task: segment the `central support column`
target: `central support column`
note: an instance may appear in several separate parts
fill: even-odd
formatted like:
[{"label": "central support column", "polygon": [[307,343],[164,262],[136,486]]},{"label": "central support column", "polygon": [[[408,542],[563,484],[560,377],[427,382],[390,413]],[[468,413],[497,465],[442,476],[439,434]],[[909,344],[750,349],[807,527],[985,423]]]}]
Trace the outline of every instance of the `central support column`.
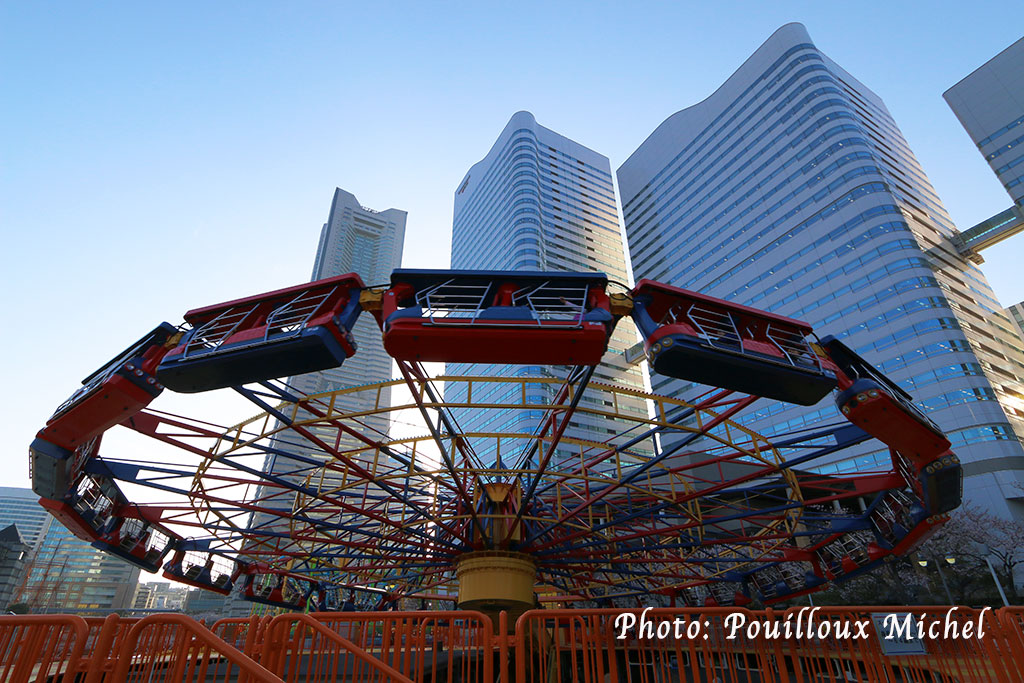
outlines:
[{"label": "central support column", "polygon": [[536,565],[529,555],[508,551],[486,550],[464,554],[456,560],[456,575],[459,587],[458,598],[458,608],[477,610],[487,614],[497,626],[500,610],[508,611],[508,624],[511,629],[520,615],[534,606],[534,591],[536,576]]}]

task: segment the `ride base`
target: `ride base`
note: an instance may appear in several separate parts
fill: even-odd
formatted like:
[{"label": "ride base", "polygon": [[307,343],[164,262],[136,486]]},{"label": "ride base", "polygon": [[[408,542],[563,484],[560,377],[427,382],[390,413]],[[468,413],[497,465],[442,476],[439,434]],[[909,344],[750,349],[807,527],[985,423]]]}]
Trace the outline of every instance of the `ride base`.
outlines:
[{"label": "ride base", "polygon": [[456,562],[456,574],[459,586],[458,605],[460,610],[477,610],[490,617],[494,626],[498,627],[498,617],[501,611],[507,611],[509,626],[514,627],[516,619],[535,605],[534,590],[536,575],[536,565],[530,556],[516,552],[495,550],[469,553],[460,557]]}]

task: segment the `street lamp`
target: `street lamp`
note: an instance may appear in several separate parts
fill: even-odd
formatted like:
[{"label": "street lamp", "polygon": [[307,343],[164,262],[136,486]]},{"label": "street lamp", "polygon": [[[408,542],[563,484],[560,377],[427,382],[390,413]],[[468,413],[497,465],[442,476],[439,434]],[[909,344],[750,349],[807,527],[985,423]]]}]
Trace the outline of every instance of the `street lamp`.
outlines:
[{"label": "street lamp", "polygon": [[[942,584],[947,596],[950,605],[952,606],[954,602],[944,575],[941,569],[941,565],[937,559],[932,554],[932,559],[935,563]],[[953,557],[946,557],[945,560],[947,564],[951,565],[955,563],[956,559]],[[918,560],[918,564],[923,568],[928,565],[928,559]]]},{"label": "street lamp", "polygon": [[991,552],[990,548],[985,544],[978,544],[994,582],[995,583],[1004,606],[1008,607],[1009,603],[1003,588],[995,572],[989,556]]}]

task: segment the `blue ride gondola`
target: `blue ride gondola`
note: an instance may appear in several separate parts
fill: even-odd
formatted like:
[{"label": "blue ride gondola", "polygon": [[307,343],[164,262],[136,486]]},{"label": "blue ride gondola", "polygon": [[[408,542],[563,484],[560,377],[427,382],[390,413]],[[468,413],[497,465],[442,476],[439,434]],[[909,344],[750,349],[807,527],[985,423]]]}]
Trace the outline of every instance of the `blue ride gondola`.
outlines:
[{"label": "blue ride gondola", "polygon": [[343,275],[190,311],[183,316],[191,328],[164,358],[156,372],[160,382],[174,391],[188,393],[199,392],[334,368],[356,352],[356,344],[351,331],[362,309],[359,301],[363,283],[356,273]]},{"label": "blue ride gondola", "polygon": [[153,573],[160,569],[161,565],[177,539],[176,535],[152,521],[159,518],[159,510],[131,505],[127,506],[116,506],[99,534],[99,538],[91,543],[94,547],[116,556],[148,572]]},{"label": "blue ride gondola", "polygon": [[652,369],[659,374],[802,405],[814,405],[837,385],[835,375],[814,350],[807,339],[813,329],[806,323],[649,280],[641,280],[633,290],[633,319],[644,338],[643,343]]}]

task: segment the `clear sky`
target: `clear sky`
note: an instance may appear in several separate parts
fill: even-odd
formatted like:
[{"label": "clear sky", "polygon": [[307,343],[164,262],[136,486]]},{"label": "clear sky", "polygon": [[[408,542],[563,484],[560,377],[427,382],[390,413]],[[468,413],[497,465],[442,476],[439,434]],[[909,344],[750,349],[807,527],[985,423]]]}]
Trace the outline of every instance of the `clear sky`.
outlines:
[{"label": "clear sky", "polygon": [[[802,21],[819,47],[884,99],[958,225],[964,229],[1009,206],[1008,198],[940,95],[1024,33],[1024,2],[663,2],[548,2],[533,3],[345,2],[88,3],[5,2],[0,9],[0,221],[3,237],[2,288],[0,485],[28,486],[27,445],[55,407],[93,370],[164,319],[177,325],[187,309],[300,282],[310,276],[317,240],[336,185],[352,192],[368,207],[409,211],[405,266],[447,267],[454,190],[469,167],[483,157],[513,112],[527,108],[544,125],[610,157],[613,170],[669,115],[710,95],[779,25]],[[1004,305],[1024,300],[1024,235],[985,253],[985,271]],[[180,397],[171,404],[201,415],[202,397]]]}]

